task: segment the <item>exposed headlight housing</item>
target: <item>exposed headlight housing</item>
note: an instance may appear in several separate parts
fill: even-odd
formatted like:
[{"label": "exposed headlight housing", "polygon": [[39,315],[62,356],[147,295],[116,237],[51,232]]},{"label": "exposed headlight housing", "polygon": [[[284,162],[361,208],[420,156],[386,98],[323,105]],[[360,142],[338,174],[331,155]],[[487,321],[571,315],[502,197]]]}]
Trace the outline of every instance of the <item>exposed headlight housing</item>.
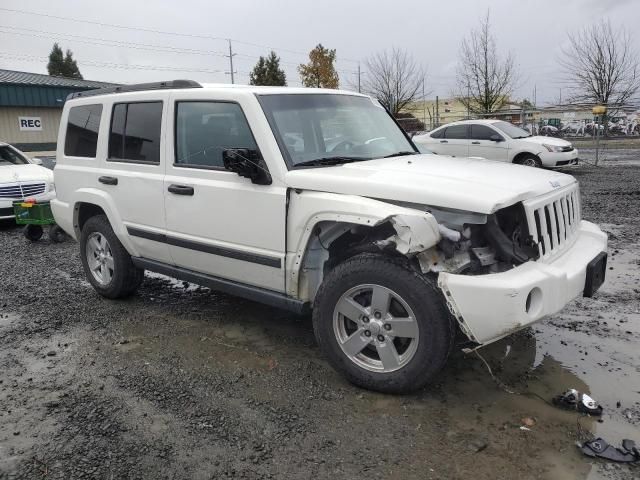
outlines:
[{"label": "exposed headlight housing", "polygon": [[55,183],[53,181],[49,181],[47,185],[48,185],[48,191],[51,192],[55,192]]}]

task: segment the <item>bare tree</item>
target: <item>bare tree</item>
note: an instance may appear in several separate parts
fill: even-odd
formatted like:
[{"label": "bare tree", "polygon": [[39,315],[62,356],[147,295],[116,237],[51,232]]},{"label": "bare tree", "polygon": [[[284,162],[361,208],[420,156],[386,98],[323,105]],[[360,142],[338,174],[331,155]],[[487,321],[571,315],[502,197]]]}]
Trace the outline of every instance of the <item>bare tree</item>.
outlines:
[{"label": "bare tree", "polygon": [[458,99],[471,113],[483,115],[497,111],[507,103],[513,90],[516,79],[516,70],[512,54],[508,53],[502,60],[498,54],[495,41],[490,29],[490,15],[489,10],[478,30],[473,30],[468,38],[463,39],[461,47],[457,69],[457,82],[454,94]]},{"label": "bare tree", "polygon": [[422,94],[424,75],[422,68],[418,66],[411,55],[404,51],[394,47],[389,51],[380,52],[365,60],[366,72],[362,90],[374,97],[395,116],[403,109],[420,98],[422,98]]},{"label": "bare tree", "polygon": [[[569,36],[569,43],[562,53],[562,60],[569,92],[569,100],[573,103],[607,106],[611,115],[635,97],[640,89],[640,62],[636,53],[633,49],[631,35],[622,28],[614,30],[610,22],[605,20],[587,27],[575,34]],[[606,130],[608,122],[604,122]]]}]

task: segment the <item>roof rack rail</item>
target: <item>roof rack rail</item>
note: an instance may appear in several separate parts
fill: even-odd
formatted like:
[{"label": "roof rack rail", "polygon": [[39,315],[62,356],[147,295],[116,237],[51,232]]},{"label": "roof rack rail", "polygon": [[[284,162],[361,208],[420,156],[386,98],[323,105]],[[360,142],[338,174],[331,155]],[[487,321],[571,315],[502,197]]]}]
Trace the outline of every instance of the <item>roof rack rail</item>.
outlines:
[{"label": "roof rack rail", "polygon": [[108,94],[154,90],[175,89],[202,88],[202,85],[192,80],[173,80],[171,81],[167,81],[146,83],[125,85],[89,90],[72,93],[68,95],[66,100],[70,100],[76,98],[81,98]]}]

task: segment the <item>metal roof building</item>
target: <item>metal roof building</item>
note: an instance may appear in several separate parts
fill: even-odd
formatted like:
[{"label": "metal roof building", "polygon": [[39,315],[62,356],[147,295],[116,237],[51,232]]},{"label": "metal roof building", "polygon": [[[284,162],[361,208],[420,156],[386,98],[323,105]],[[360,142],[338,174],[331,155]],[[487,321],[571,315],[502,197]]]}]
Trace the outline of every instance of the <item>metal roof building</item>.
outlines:
[{"label": "metal roof building", "polygon": [[72,93],[116,85],[111,83],[65,78],[33,73],[0,69],[0,141],[8,142],[25,151],[53,151],[55,147],[62,108],[68,95]]}]

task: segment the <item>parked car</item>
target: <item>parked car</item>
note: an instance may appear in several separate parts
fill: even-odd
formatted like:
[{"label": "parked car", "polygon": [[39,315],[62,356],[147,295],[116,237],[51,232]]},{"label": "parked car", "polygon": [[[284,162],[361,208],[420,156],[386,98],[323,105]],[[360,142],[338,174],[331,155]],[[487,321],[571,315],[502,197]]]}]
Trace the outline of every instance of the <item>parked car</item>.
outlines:
[{"label": "parked car", "polygon": [[527,166],[553,168],[578,164],[578,152],[571,143],[561,139],[538,136],[533,136],[528,132],[505,121],[493,120],[469,120],[450,123],[434,130],[428,134],[413,137],[414,142],[424,145],[435,153],[460,157],[481,157],[493,160],[515,163]]},{"label": "parked car", "polygon": [[605,278],[607,237],[597,226],[581,219],[578,182],[569,175],[496,162],[422,154],[377,101],[356,93],[322,89],[203,85],[188,80],[75,93],[64,105],[58,144],[56,174],[57,197],[52,203],[55,220],[80,243],[80,257],[89,282],[103,297],[120,299],[136,292],[146,269],[299,313],[311,312],[316,340],[332,365],[355,384],[380,391],[403,392],[424,386],[445,364],[459,329],[467,338],[466,349],[479,348],[558,311],[578,295],[592,296]]},{"label": "parked car", "polygon": [[37,159],[31,159],[19,150],[7,143],[0,142],[0,220],[14,218],[13,201],[31,197],[38,201],[48,200],[55,194],[54,177],[52,171],[41,166],[41,161]]}]

